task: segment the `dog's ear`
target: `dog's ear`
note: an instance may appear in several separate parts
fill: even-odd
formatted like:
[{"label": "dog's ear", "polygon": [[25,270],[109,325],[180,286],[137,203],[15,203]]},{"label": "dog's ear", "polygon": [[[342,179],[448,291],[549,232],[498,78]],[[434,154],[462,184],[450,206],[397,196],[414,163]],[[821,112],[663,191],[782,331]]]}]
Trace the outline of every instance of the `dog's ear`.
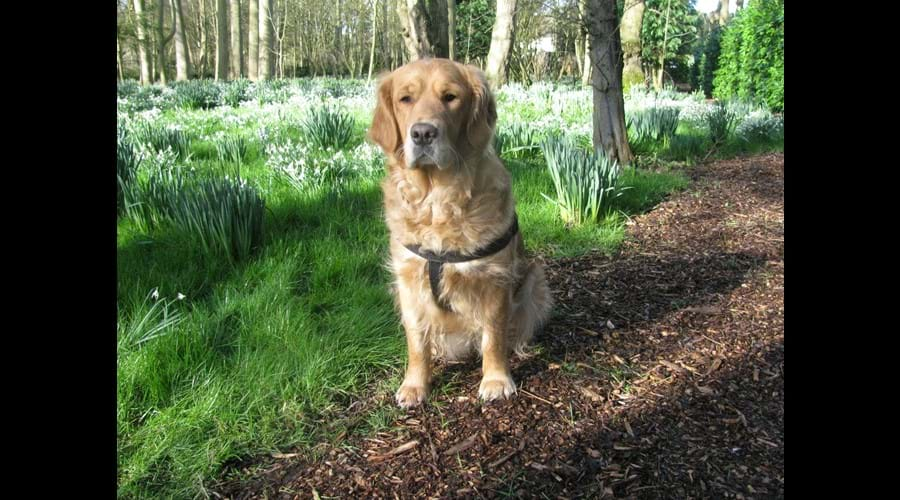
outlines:
[{"label": "dog's ear", "polygon": [[377,102],[371,127],[368,134],[369,138],[381,147],[387,157],[394,157],[401,145],[399,129],[393,109],[392,100],[392,77],[389,73],[379,78],[379,85],[377,93]]},{"label": "dog's ear", "polygon": [[487,146],[493,135],[493,130],[497,120],[496,103],[484,73],[478,68],[470,65],[465,65],[464,71],[473,96],[470,112],[469,119],[466,125],[466,137],[476,152]]}]

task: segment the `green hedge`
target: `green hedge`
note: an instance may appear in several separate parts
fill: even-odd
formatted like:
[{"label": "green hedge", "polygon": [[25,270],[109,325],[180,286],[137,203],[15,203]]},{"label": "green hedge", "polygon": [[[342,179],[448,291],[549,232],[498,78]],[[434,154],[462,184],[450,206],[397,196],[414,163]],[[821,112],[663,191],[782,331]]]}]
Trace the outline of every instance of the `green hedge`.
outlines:
[{"label": "green hedge", "polygon": [[781,111],[784,107],[784,0],[754,0],[746,8],[739,11],[735,17],[726,27],[722,36],[719,63],[713,82],[713,96],[719,99],[725,99],[733,97],[763,101],[773,110]]}]

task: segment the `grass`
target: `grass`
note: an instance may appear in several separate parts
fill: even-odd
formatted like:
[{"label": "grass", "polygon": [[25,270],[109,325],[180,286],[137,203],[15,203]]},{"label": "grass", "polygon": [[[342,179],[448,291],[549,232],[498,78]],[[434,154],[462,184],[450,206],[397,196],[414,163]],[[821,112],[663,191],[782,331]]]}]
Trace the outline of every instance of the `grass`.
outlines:
[{"label": "grass", "polygon": [[335,203],[325,198],[316,203],[296,204],[286,200],[272,208],[266,244],[258,258],[233,270],[213,259],[199,260],[190,242],[177,234],[149,239],[120,225],[118,261],[120,323],[124,332],[140,321],[146,293],[156,286],[166,299],[183,292],[186,298],[173,304],[185,318],[167,333],[137,346],[122,343],[119,350],[119,493],[123,496],[187,495],[198,491],[198,478],[211,478],[225,461],[245,453],[257,453],[307,442],[316,434],[308,417],[325,410],[337,400],[370,382],[375,375],[401,367],[402,338],[387,290],[388,276],[381,264],[387,239],[379,217],[380,197],[373,184],[360,189],[352,203]]},{"label": "grass", "polygon": [[506,159],[506,164],[513,177],[514,194],[517,201],[517,208],[527,250],[555,257],[573,256],[596,250],[606,253],[613,253],[624,239],[626,216],[642,213],[656,205],[671,193],[687,186],[688,179],[678,170],[668,170],[653,172],[641,169],[624,169],[621,175],[622,187],[628,187],[614,205],[617,210],[603,218],[599,224],[590,224],[568,227],[560,221],[557,206],[542,197],[540,193],[552,193],[555,188],[542,160],[520,161]]},{"label": "grass", "polygon": [[[263,241],[253,253],[233,262],[204,250],[196,238],[167,224],[141,226],[123,215],[118,222],[117,258],[118,356],[118,496],[130,498],[201,496],[230,460],[295,447],[312,452],[310,446],[344,432],[366,433],[387,427],[396,415],[390,396],[402,376],[405,361],[403,333],[389,291],[390,276],[385,267],[389,238],[384,225],[378,179],[368,174],[352,177],[337,195],[327,189],[303,191],[282,181],[267,163],[266,140],[257,140],[260,128],[271,128],[273,136],[302,141],[301,121],[307,110],[293,111],[294,100],[275,110],[257,106],[221,107],[212,111],[172,108],[161,111],[153,124],[137,134],[156,147],[174,144],[180,153],[178,164],[204,175],[239,176],[260,191],[265,200]],[[571,256],[593,251],[614,253],[624,238],[627,217],[649,210],[672,192],[689,184],[680,168],[625,168],[621,182],[628,188],[599,223],[568,227],[560,219],[557,207],[541,195],[555,192],[543,155],[522,150],[521,159],[507,158],[527,250],[552,257]],[[386,403],[374,407],[361,422],[345,422],[334,415],[366,390],[386,394]],[[371,115],[350,105],[352,136],[338,135],[348,161],[360,163],[358,150],[347,149],[361,142]],[[287,88],[272,84],[256,90],[255,101],[280,101]],[[330,93],[350,100],[367,90],[313,82]],[[681,126],[675,134],[703,136],[707,131]],[[165,125],[184,125],[184,135],[166,131]],[[250,138],[246,144],[225,144],[230,137]],[[515,112],[501,106],[500,116],[512,120]],[[530,112],[539,118],[547,113],[537,103]],[[735,141],[734,148],[770,147]],[[522,99],[512,99],[510,104],[527,111]],[[683,148],[693,155],[699,146],[689,145]],[[653,153],[665,156],[666,147],[658,147]],[[159,298],[148,297],[155,288]]]}]

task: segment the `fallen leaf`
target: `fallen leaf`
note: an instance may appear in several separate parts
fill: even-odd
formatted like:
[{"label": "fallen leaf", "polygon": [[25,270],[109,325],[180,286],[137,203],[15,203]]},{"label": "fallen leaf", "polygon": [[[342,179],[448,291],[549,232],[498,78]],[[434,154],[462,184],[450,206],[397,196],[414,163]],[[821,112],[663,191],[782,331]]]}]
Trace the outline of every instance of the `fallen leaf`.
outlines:
[{"label": "fallen leaf", "polygon": [[668,368],[673,371],[678,372],[684,371],[685,370],[681,367],[671,362],[665,360],[661,360],[660,363]]},{"label": "fallen leaf", "polygon": [[635,435],[628,421],[626,420],[625,419],[624,424],[625,428],[629,435],[633,438],[635,437]]},{"label": "fallen leaf", "polygon": [[601,395],[590,389],[585,387],[580,387],[580,391],[586,396],[590,398],[591,400],[596,401],[603,401],[604,398]]},{"label": "fallen leaf", "polygon": [[684,309],[685,312],[693,312],[710,315],[721,313],[721,309],[713,306],[692,306]]},{"label": "fallen leaf", "polygon": [[415,447],[419,444],[419,441],[413,440],[397,447],[390,451],[384,454],[380,455],[375,455],[368,457],[368,461],[380,461],[386,459],[390,457],[407,451]]},{"label": "fallen leaf", "polygon": [[720,367],[722,363],[722,359],[720,358],[715,358],[706,374],[707,375],[711,374],[712,372],[716,370]]},{"label": "fallen leaf", "polygon": [[464,440],[451,447],[451,448],[443,452],[445,456],[454,454],[469,448],[469,447],[473,446],[476,441],[478,434],[477,433]]}]

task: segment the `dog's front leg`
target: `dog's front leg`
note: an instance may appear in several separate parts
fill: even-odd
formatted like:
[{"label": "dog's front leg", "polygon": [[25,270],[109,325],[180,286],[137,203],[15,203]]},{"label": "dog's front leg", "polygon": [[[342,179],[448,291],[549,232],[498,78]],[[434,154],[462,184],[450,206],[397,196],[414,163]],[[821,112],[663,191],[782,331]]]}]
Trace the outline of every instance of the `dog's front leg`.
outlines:
[{"label": "dog's front leg", "polygon": [[516,387],[511,375],[509,364],[509,353],[507,348],[509,324],[509,316],[511,309],[511,301],[506,289],[494,289],[493,293],[485,294],[494,300],[485,300],[485,304],[491,308],[482,316],[488,318],[487,324],[483,325],[482,342],[482,354],[483,376],[479,389],[479,396],[486,401],[513,395],[516,391]]},{"label": "dog's front leg", "polygon": [[402,290],[400,294],[400,303],[403,323],[406,334],[408,358],[408,363],[404,380],[396,395],[397,404],[405,408],[416,406],[422,403],[427,397],[431,380],[432,368],[431,350],[422,321],[415,313],[417,306],[408,290]]}]

